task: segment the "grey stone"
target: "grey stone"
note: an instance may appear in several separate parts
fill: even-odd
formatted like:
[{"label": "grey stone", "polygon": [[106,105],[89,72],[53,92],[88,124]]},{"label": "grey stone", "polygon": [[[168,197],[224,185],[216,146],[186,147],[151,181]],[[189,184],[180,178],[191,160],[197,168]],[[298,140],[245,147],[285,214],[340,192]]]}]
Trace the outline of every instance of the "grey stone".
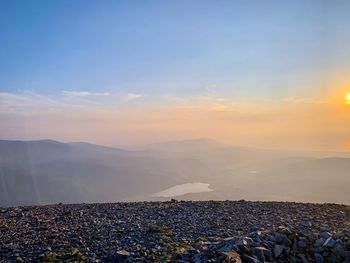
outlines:
[{"label": "grey stone", "polygon": [[284,247],[280,245],[275,245],[273,251],[276,258],[278,258],[282,253],[284,249]]},{"label": "grey stone", "polygon": [[311,221],[307,220],[303,220],[299,223],[303,226],[306,227],[311,227],[312,225]]},{"label": "grey stone", "polygon": [[251,263],[261,263],[261,261],[260,261],[256,258],[246,255],[243,255],[244,262]]},{"label": "grey stone", "polygon": [[304,254],[298,254],[298,256],[302,263],[309,263],[309,262],[305,256]]},{"label": "grey stone", "polygon": [[329,248],[333,248],[335,245],[336,241],[331,237],[330,237],[324,242],[323,246]]},{"label": "grey stone", "polygon": [[322,231],[324,232],[320,232],[320,236],[324,239],[329,239],[327,238],[332,237],[332,234],[326,231]]},{"label": "grey stone", "polygon": [[298,239],[298,243],[297,243],[299,248],[306,248],[308,246],[308,242],[306,238],[304,237],[299,237]]},{"label": "grey stone", "polygon": [[321,254],[317,253],[314,254],[315,262],[318,263],[323,263],[324,261],[324,260]]},{"label": "grey stone", "polygon": [[314,244],[315,247],[319,247],[323,245],[325,241],[325,239],[321,238],[320,238],[316,240]]}]

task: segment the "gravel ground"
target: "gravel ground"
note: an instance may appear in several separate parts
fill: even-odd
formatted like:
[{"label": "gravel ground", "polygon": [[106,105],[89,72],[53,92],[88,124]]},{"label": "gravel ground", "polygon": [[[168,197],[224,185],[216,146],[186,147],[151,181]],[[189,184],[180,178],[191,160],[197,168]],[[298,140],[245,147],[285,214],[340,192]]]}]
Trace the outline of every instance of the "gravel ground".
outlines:
[{"label": "gravel ground", "polygon": [[217,201],[205,201],[197,202],[172,200],[168,202],[153,202],[56,205],[7,208],[0,208],[0,262],[151,262],[294,262],[350,262],[350,206],[327,204],[310,204],[279,202]]}]

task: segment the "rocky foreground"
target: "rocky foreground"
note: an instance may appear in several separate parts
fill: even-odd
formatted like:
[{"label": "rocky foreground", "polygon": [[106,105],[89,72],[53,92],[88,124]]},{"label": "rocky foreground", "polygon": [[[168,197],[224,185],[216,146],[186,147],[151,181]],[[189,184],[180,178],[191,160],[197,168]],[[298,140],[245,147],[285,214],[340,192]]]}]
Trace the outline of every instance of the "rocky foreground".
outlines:
[{"label": "rocky foreground", "polygon": [[310,204],[275,202],[220,201],[194,202],[173,201],[169,202],[154,202],[91,204],[35,206],[31,207],[0,208],[0,262],[171,262],[307,262],[350,262],[350,207],[331,204]]}]

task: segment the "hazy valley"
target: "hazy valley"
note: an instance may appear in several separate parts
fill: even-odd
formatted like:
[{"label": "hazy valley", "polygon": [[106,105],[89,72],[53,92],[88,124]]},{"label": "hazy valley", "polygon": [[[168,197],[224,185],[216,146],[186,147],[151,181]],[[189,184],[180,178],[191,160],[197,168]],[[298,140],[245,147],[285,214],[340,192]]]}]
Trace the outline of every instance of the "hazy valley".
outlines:
[{"label": "hazy valley", "polygon": [[[235,199],[341,203],[349,205],[350,176],[349,178],[350,158],[346,153],[300,152],[258,149],[226,145],[210,140],[194,140],[170,142],[154,145],[150,145],[138,150],[126,150],[84,143],[63,143],[51,140],[31,141],[0,141],[0,206],[7,206],[58,203],[104,202],[158,200],[165,200],[175,196],[179,199],[188,200],[218,200]],[[166,194],[158,194],[166,191]]]}]

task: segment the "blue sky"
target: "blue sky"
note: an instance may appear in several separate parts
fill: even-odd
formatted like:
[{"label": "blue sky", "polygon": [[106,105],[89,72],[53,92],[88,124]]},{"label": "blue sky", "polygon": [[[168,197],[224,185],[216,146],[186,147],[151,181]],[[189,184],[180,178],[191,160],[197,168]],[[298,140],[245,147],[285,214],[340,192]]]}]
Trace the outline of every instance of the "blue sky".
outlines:
[{"label": "blue sky", "polygon": [[328,88],[332,73],[349,68],[350,19],[349,15],[350,1],[181,1],[34,1],[0,0],[0,91],[9,92],[31,91],[42,94],[59,95],[64,91],[76,91],[147,94],[150,98],[154,95],[187,96],[201,95],[209,89],[221,95],[237,99],[294,96],[310,96],[316,89],[320,92]]},{"label": "blue sky", "polygon": [[40,139],[47,138],[65,141],[86,141],[109,145],[133,145],[180,139],[211,138],[230,143],[255,147],[336,150],[350,150],[350,108],[343,98],[350,92],[350,1],[346,0],[283,0],[177,1],[35,0],[0,0],[0,139]]}]

